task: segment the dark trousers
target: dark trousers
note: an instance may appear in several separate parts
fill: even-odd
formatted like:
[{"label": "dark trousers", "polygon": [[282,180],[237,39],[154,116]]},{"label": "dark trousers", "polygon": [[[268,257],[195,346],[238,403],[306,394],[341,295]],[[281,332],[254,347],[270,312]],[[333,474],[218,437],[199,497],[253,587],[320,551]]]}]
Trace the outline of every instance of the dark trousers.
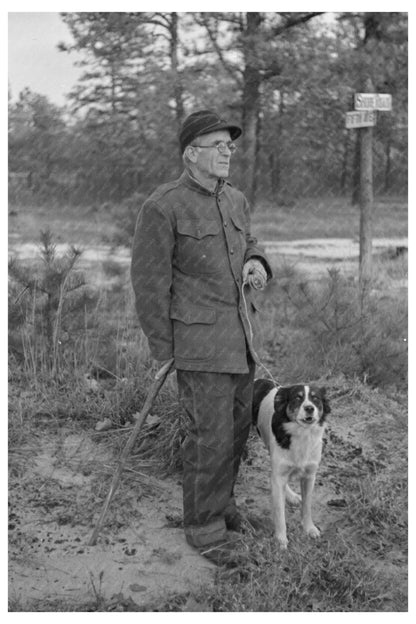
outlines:
[{"label": "dark trousers", "polygon": [[178,370],[177,375],[180,400],[186,415],[186,436],[182,447],[183,457],[183,490],[184,526],[186,539],[193,547],[203,547],[226,536],[225,515],[232,512],[235,507],[233,490],[239,467],[241,456],[246,444],[250,429],[251,419],[252,392],[255,364],[250,359],[248,374],[232,374],[188,371]]}]

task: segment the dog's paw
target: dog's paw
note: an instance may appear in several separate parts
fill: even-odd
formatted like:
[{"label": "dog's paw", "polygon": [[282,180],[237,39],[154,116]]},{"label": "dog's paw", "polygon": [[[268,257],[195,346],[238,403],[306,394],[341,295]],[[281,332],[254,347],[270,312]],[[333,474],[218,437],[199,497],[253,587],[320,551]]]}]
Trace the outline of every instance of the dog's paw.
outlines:
[{"label": "dog's paw", "polygon": [[288,540],[286,536],[282,535],[283,536],[276,535],[276,539],[279,547],[281,550],[286,550],[288,545]]},{"label": "dog's paw", "polygon": [[289,488],[287,488],[286,493],[286,499],[290,505],[297,506],[301,505],[301,500],[302,500],[301,496]]},{"label": "dog's paw", "polygon": [[315,539],[320,537],[320,531],[316,526],[312,524],[311,526],[305,527],[305,531],[309,537]]}]

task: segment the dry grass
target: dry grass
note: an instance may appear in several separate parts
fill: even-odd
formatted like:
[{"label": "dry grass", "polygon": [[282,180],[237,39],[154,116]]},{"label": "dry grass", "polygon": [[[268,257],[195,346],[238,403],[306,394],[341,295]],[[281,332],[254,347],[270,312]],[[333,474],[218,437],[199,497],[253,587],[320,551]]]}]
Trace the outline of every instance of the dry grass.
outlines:
[{"label": "dry grass", "polygon": [[[253,232],[260,240],[278,240],[282,241],[315,238],[346,238],[358,240],[360,214],[359,207],[352,205],[349,198],[325,197],[310,199],[302,198],[291,206],[280,206],[275,204],[259,203],[252,216]],[[373,210],[374,215],[373,232],[373,237],[407,237],[408,233],[407,222],[407,202],[405,198],[386,198],[375,199]]]},{"label": "dry grass", "polygon": [[46,205],[38,206],[32,205],[30,206],[20,206],[15,209],[16,215],[9,218],[9,242],[13,244],[17,239],[19,243],[34,242],[38,237],[38,231],[49,229],[55,234],[57,243],[73,244],[79,246],[90,246],[103,241],[103,237],[111,237],[112,233],[117,231],[117,227],[110,209],[99,209],[94,206],[88,208],[69,205]]},{"label": "dry grass", "polygon": [[[289,240],[307,238],[323,238],[328,237],[357,238],[359,233],[359,206],[352,206],[350,198],[324,197],[298,199],[291,207],[259,201],[252,215],[253,233],[261,240]],[[57,241],[81,246],[85,245],[89,246],[105,241],[120,240],[125,243],[128,239],[126,233],[121,238],[117,222],[120,216],[118,207],[109,205],[85,207],[67,206],[44,206],[16,207],[16,215],[10,218],[9,223],[10,242],[33,242],[33,234],[48,228],[58,236]],[[374,203],[374,223],[373,236],[378,237],[408,237],[407,214],[407,201],[405,197],[377,198]],[[123,206],[122,217],[126,221],[128,210]],[[140,207],[143,198],[139,197],[136,203],[136,210]],[[125,230],[132,228],[132,221],[125,225]],[[135,205],[131,205],[129,211],[134,210]]]},{"label": "dry grass", "polygon": [[[276,376],[280,383],[286,383],[332,377],[343,374],[350,378],[359,377],[374,386],[406,388],[407,380],[407,308],[406,267],[402,258],[380,262],[377,277],[362,297],[356,278],[343,276],[338,272],[333,270],[313,281],[289,265],[281,266],[274,281],[262,296],[264,345],[263,360]],[[400,275],[400,282],[394,281],[394,274]],[[395,290],[390,286],[393,281],[396,285]]]},{"label": "dry grass", "polygon": [[[353,282],[339,282],[336,290],[328,277],[313,286],[311,302],[329,300],[324,311],[305,305],[305,293],[298,287],[306,280],[289,265],[279,271],[274,285],[265,293],[263,322],[265,331],[264,362],[282,383],[298,379],[319,379],[327,385],[338,430],[330,435],[324,454],[322,475],[346,503],[339,521],[332,524],[319,543],[307,542],[295,526],[289,551],[278,554],[269,535],[247,536],[243,539],[250,556],[247,566],[233,573],[218,572],[214,590],[201,589],[200,593],[171,596],[147,606],[146,611],[185,611],[196,605],[207,611],[402,611],[406,609],[407,501],[406,466],[406,391],[403,360],[394,379],[382,351],[401,336],[406,324],[399,319],[406,308],[406,292],[403,285],[408,273],[405,259],[378,258],[377,276],[370,298],[369,331],[374,340],[360,341],[377,367],[379,377],[358,366],[356,354],[352,357],[350,347],[356,337],[351,328],[324,333],[325,324],[357,315],[357,301],[351,296],[356,286]],[[11,492],[17,492],[23,481],[38,502],[47,506],[62,503],[73,522],[90,526],[99,512],[119,456],[155,371],[142,335],[137,326],[129,288],[125,275],[112,265],[105,268],[116,281],[100,292],[99,303],[93,311],[94,322],[86,323],[71,347],[71,357],[62,357],[63,373],[54,380],[33,367],[33,362],[11,356],[9,372],[9,449]],[[177,400],[174,376],[170,376],[138,439],[117,494],[116,504],[107,517],[106,531],[131,521],[137,496],[157,496],[163,474],[179,472],[182,417]],[[78,467],[86,475],[93,475],[93,497],[77,490],[65,493],[66,501],[59,499],[53,479],[45,482],[39,496],[39,482],[29,474],[39,448],[52,455],[61,469],[74,467],[61,450],[68,431],[80,436],[93,436],[97,454],[86,455]],[[322,236],[321,225],[327,222],[331,203],[319,207],[320,215],[285,208],[286,220],[279,234],[280,239],[307,213],[315,225],[303,230],[305,237]],[[90,603],[75,607],[80,611],[136,611],[132,601],[104,601],[97,586]],[[346,235],[345,204],[334,207],[334,228],[339,227],[339,235]],[[403,235],[403,224],[391,229],[398,213],[390,218],[386,206],[380,205],[390,235]],[[47,601],[35,606],[35,610],[52,611],[75,610],[66,604]],[[109,417],[114,427],[105,433],[92,433],[97,421]],[[267,210],[255,217],[261,232],[272,212]],[[10,604],[10,611],[20,611],[18,602]],[[291,298],[283,296],[285,283]]]}]

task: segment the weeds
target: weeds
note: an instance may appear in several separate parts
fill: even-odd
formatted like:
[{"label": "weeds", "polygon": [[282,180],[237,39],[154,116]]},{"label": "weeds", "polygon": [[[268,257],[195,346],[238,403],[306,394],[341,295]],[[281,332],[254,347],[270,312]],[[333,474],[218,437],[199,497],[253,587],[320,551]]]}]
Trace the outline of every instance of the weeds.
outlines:
[{"label": "weeds", "polygon": [[[235,582],[221,581],[221,573],[216,590],[208,597],[215,611],[257,611],[261,612],[274,611],[282,612],[335,611],[372,611],[383,610],[392,599],[391,586],[388,580],[369,566],[365,558],[338,533],[329,539],[321,539],[319,544],[297,540],[286,553],[281,553],[276,550],[276,545],[269,540],[256,541],[250,544],[250,549],[262,562],[260,566],[251,569],[248,577],[241,580],[237,574]],[[396,603],[393,610],[402,610],[405,605]]]},{"label": "weeds", "polygon": [[60,353],[62,344],[70,340],[71,331],[74,327],[74,318],[84,311],[88,301],[84,276],[75,268],[81,254],[79,249],[71,247],[65,256],[60,257],[56,256],[56,247],[53,242],[51,233],[48,229],[40,234],[40,255],[43,266],[36,273],[29,267],[20,265],[14,258],[9,262],[9,273],[12,279],[9,301],[10,308],[9,325],[11,332],[20,330],[21,344],[25,365],[35,379],[39,373],[45,372],[53,378],[60,372],[62,362]]},{"label": "weeds", "polygon": [[[319,541],[308,540],[298,525],[292,525],[288,551],[279,550],[273,538],[262,536],[244,536],[245,544],[255,564],[234,572],[231,576],[226,572],[219,572],[214,590],[202,592],[196,597],[198,601],[210,603],[213,611],[281,611],[285,612],[332,611],[406,611],[407,605],[406,587],[406,572],[403,565],[406,560],[407,531],[405,474],[392,471],[379,473],[365,469],[367,459],[365,453],[357,453],[356,449],[340,439],[332,444],[331,454],[326,448],[321,473],[343,490],[344,505],[337,521],[330,523]],[[355,465],[351,471],[351,455],[355,456]],[[396,583],[392,582],[392,574],[396,576]],[[361,476],[362,468],[366,477]]]},{"label": "weeds", "polygon": [[265,322],[266,358],[279,363],[280,379],[307,380],[344,374],[348,377],[357,376],[374,386],[380,385],[405,387],[407,371],[407,307],[404,293],[394,299],[381,297],[377,291],[367,291],[362,300],[355,281],[341,276],[337,270],[329,270],[326,278],[314,283],[291,270],[288,274],[287,269],[264,296]]},{"label": "weeds", "polygon": [[142,193],[136,192],[131,197],[127,198],[117,205],[111,207],[109,212],[112,217],[112,221],[118,225],[110,240],[111,244],[131,247],[138,212],[144,202],[147,198]]},{"label": "weeds", "polygon": [[[382,259],[377,278],[361,307],[355,282],[333,271],[313,284],[289,265],[279,269],[274,283],[263,296],[265,343],[263,359],[282,383],[320,378],[327,385],[337,432],[345,428],[345,435],[330,432],[320,475],[343,498],[342,512],[317,543],[306,539],[297,524],[293,526],[289,551],[278,551],[273,540],[265,534],[243,537],[251,558],[246,568],[231,575],[219,570],[214,588],[201,589],[199,593],[174,596],[139,609],[151,611],[184,611],[203,605],[205,611],[402,611],[406,609],[405,578],[407,538],[406,429],[405,408],[406,336],[405,293],[399,289],[390,297],[382,285],[405,274],[404,259]],[[84,276],[77,272],[79,253],[74,250],[62,259],[57,257],[49,234],[44,236],[42,263],[36,270],[11,263],[10,320],[11,335],[9,441],[12,494],[17,496],[24,484],[33,506],[42,505],[53,522],[90,527],[106,495],[117,460],[154,373],[146,343],[137,325],[124,271],[110,261],[103,267],[106,275],[117,282],[98,292],[87,286]],[[158,480],[167,473],[177,475],[181,467],[180,449],[184,426],[172,375],[167,381],[137,441],[105,526],[110,532],[129,524],[137,514],[137,499],[143,496],[159,496]],[[53,478],[28,477],[38,449],[45,449],[45,440],[62,440],[69,430],[88,434],[98,455],[76,451],[77,471],[91,480],[91,489],[58,487]],[[121,595],[107,601],[102,594],[100,580],[91,578],[93,597],[89,604],[73,606],[42,603],[36,610],[139,611],[135,602]],[[60,445],[50,451],[61,469],[73,467]],[[109,417],[114,428],[103,434],[93,434],[96,421]],[[19,611],[19,601],[11,601],[11,610]],[[131,230],[131,217],[127,218],[126,232]]]},{"label": "weeds", "polygon": [[388,490],[386,486],[386,477],[384,473],[371,478],[365,477],[357,486],[358,492],[349,504],[351,522],[356,528],[358,533],[365,538],[365,547],[386,557],[388,552],[395,551],[397,547],[407,552],[407,484],[405,475],[396,475],[390,478]]}]

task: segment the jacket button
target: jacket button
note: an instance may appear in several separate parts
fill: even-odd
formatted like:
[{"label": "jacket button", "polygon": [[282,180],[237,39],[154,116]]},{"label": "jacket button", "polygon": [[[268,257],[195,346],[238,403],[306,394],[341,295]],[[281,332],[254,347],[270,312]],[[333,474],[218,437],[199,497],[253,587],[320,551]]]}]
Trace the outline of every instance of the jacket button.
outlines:
[{"label": "jacket button", "polygon": [[232,247],[230,250],[230,254],[234,254],[234,250]]},{"label": "jacket button", "polygon": [[225,228],[226,227],[227,227],[228,224],[225,220],[223,224]]}]

